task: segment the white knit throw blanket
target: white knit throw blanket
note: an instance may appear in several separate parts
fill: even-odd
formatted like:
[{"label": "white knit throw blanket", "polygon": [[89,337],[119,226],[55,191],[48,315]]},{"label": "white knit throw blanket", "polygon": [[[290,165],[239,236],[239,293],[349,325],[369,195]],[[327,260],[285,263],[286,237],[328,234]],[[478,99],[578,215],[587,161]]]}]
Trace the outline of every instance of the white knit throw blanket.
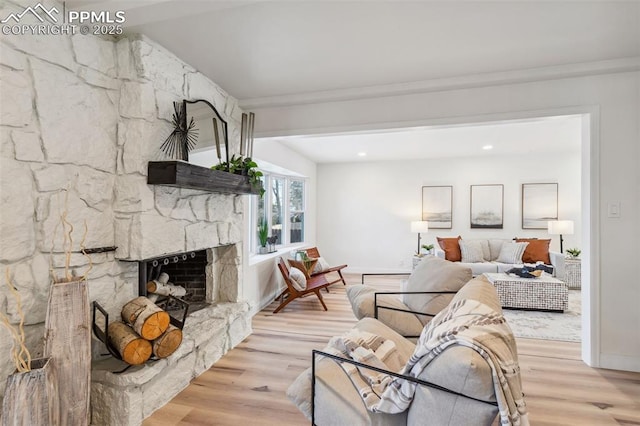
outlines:
[{"label": "white knit throw blanket", "polygon": [[[501,425],[522,426],[529,426],[526,407],[521,387],[520,372],[513,334],[502,316],[487,306],[475,300],[461,300],[445,308],[423,329],[414,353],[404,367],[393,342],[369,333],[353,330],[342,336],[333,338],[325,350],[340,356],[351,358],[362,363],[414,377],[418,377],[427,365],[438,355],[451,345],[459,345],[472,348],[484,358],[491,368],[500,417]],[[407,409],[412,401],[417,385],[405,380],[355,367],[347,363],[340,364],[358,390],[368,410],[373,412],[398,413]]]}]

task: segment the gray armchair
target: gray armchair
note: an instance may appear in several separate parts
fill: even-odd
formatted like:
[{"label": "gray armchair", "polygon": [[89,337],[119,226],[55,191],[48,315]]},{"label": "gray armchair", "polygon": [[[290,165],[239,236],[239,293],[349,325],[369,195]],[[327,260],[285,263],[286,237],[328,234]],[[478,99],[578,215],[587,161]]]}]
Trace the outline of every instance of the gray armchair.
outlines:
[{"label": "gray armchair", "polygon": [[[482,356],[469,347],[454,345],[446,349],[432,361],[427,366],[417,378],[418,386],[413,401],[407,410],[398,414],[375,413],[367,411],[360,396],[344,371],[336,362],[333,356],[321,356],[320,351],[314,351],[311,368],[302,373],[288,389],[287,395],[315,425],[343,425],[347,424],[370,425],[436,425],[465,426],[492,425],[498,411],[491,368]],[[356,329],[374,334],[393,341],[401,358],[407,361],[416,348],[413,343],[380,321],[372,318],[364,318],[355,325]],[[484,278],[477,278],[468,282],[455,296],[453,300],[476,299],[500,313],[501,309],[495,288]],[[514,336],[503,336],[509,340]]]},{"label": "gray armchair", "polygon": [[359,319],[366,318],[376,318],[403,336],[416,338],[428,322],[449,303],[457,291],[465,285],[472,277],[471,268],[433,256],[427,256],[418,265],[409,277],[403,291],[393,292],[381,292],[372,287],[364,285],[355,285],[347,288],[347,294],[355,316]]}]

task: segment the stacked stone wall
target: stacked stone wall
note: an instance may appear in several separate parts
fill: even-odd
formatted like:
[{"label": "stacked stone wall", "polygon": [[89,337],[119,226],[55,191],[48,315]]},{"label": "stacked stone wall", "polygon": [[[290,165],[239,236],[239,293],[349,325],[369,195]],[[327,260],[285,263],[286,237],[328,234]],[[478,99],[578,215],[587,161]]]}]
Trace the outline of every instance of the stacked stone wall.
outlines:
[{"label": "stacked stone wall", "polygon": [[[66,261],[60,224],[60,215],[67,211],[67,219],[74,227],[74,250],[79,250],[85,220],[88,231],[84,243],[86,247],[118,246],[118,251],[92,255],[93,266],[88,276],[90,299],[97,300],[115,318],[124,303],[137,295],[137,263],[124,261],[227,244],[242,244],[242,200],[240,196],[214,194],[200,191],[146,185],[147,161],[162,159],[159,147],[170,131],[173,102],[185,99],[208,99],[228,121],[231,151],[238,151],[240,111],[236,100],[203,75],[154,42],[141,36],[112,39],[79,34],[74,35],[2,35],[0,41],[0,195],[1,199],[0,226],[0,309],[16,325],[19,321],[16,304],[5,284],[5,269],[22,297],[28,346],[35,357],[42,352],[43,325],[51,274],[61,274]],[[14,370],[10,354],[12,344],[8,332],[0,326],[0,384]],[[0,17],[20,11],[33,2],[22,0],[9,0],[0,4]],[[88,269],[88,259],[80,254],[72,254],[70,265],[78,276]],[[48,7],[62,4],[42,1]]]}]

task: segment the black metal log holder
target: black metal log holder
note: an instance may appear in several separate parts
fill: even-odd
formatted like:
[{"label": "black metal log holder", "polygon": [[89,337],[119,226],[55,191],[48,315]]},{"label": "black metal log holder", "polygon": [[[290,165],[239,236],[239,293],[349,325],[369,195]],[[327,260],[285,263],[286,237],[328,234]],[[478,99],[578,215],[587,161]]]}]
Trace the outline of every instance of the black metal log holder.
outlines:
[{"label": "black metal log holder", "polygon": [[176,263],[194,258],[197,254],[194,252],[188,252],[190,253],[185,253],[170,255],[154,258],[146,259],[139,262],[139,290],[138,292],[139,296],[147,296],[147,282],[158,278],[162,271],[162,267],[170,264],[171,263]]},{"label": "black metal log holder", "polygon": [[[108,330],[109,320],[109,315],[105,309],[96,301],[92,301],[93,308],[92,317],[92,329],[97,339],[104,343],[110,355],[122,362],[122,358],[115,347],[110,343]],[[181,320],[174,317],[168,312],[170,320],[170,324],[182,330],[185,323],[189,308],[189,303],[169,295],[167,298],[172,300],[182,306],[184,312]],[[104,329],[101,329],[96,322],[96,311],[100,311],[104,320]],[[115,374],[119,374],[124,372],[132,366],[130,364],[122,370],[112,372]],[[149,361],[153,362],[159,359],[152,355]]]}]

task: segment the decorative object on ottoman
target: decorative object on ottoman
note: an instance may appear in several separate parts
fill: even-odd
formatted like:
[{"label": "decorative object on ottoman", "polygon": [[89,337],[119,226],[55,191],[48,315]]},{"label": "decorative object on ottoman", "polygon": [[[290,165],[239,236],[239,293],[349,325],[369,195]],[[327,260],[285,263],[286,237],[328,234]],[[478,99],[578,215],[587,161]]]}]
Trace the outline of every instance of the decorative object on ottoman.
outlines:
[{"label": "decorative object on ottoman", "polygon": [[536,278],[541,276],[543,272],[550,274],[554,273],[553,272],[553,268],[554,267],[542,264],[538,264],[534,266],[523,265],[525,266],[513,268],[507,271],[506,270],[506,274],[514,274],[522,278]]},{"label": "decorative object on ottoman", "polygon": [[523,267],[519,268],[513,268],[505,272],[509,275],[513,274],[518,276],[522,278],[536,278],[541,276],[542,272],[541,270],[528,270],[530,269],[526,267]]}]

